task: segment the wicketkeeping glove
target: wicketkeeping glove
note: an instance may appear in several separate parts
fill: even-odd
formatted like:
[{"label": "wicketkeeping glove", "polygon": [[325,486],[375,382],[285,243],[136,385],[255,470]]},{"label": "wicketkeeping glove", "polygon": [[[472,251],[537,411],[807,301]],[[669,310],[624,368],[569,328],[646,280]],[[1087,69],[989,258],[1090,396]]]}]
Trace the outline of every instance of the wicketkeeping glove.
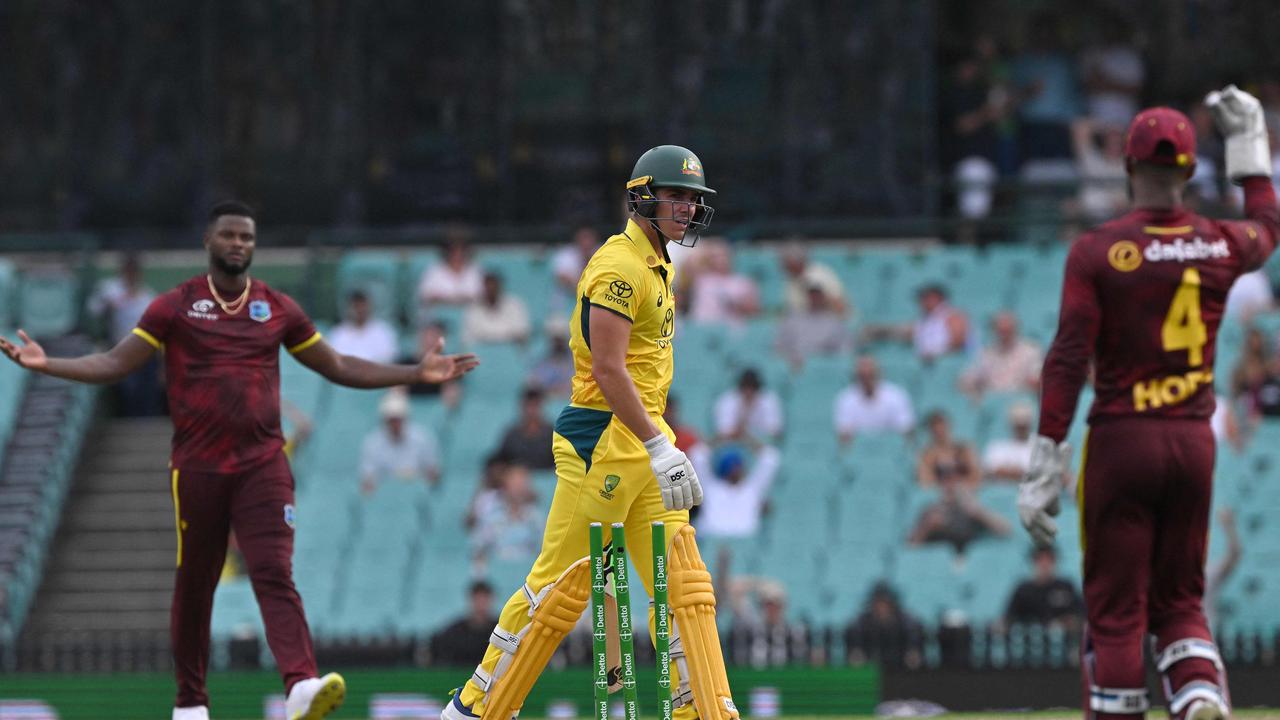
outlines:
[{"label": "wicketkeeping glove", "polygon": [[1048,437],[1037,435],[1033,440],[1030,466],[1019,487],[1017,510],[1022,524],[1038,545],[1052,545],[1058,528],[1053,518],[1059,513],[1060,507],[1059,497],[1062,489],[1062,478],[1071,456],[1070,446],[1067,442],[1056,443]]},{"label": "wicketkeeping glove", "polygon": [[1213,114],[1215,121],[1225,140],[1225,172],[1231,180],[1238,183],[1244,178],[1254,176],[1270,177],[1272,173],[1272,163],[1263,110],[1257,98],[1233,85],[1229,85],[1222,90],[1209,93],[1204,101]]},{"label": "wicketkeeping glove", "polygon": [[684,452],[677,449],[665,435],[661,433],[643,444],[650,455],[651,467],[657,479],[665,508],[669,510],[687,510],[702,502],[703,492],[693,466]]}]

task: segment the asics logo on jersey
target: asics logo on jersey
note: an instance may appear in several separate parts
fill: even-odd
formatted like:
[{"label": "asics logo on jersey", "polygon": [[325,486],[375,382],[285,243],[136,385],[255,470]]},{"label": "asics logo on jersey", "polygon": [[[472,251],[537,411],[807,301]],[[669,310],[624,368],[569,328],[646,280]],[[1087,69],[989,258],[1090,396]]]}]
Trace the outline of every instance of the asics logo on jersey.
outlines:
[{"label": "asics logo on jersey", "polygon": [[1169,261],[1184,262],[1197,260],[1220,259],[1229,258],[1231,254],[1229,245],[1225,239],[1207,242],[1198,237],[1189,241],[1179,238],[1169,242],[1163,242],[1155,240],[1143,251],[1143,255],[1146,260],[1153,262]]}]

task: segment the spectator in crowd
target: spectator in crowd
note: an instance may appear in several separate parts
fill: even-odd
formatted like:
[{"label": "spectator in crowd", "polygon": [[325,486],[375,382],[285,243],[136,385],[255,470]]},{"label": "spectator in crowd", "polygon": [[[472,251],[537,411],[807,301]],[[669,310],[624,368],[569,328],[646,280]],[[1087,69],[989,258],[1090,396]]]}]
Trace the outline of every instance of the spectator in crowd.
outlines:
[{"label": "spectator in crowd", "polygon": [[1236,199],[1233,194],[1224,193],[1223,183],[1225,179],[1220,172],[1219,162],[1224,156],[1224,144],[1213,117],[1212,111],[1202,103],[1192,103],[1188,109],[1187,114],[1194,127],[1196,136],[1196,165],[1188,185],[1189,192],[1184,199],[1188,204],[1199,208],[1202,202],[1219,203],[1225,202],[1229,204]]},{"label": "spectator in crowd", "polygon": [[289,459],[293,460],[310,438],[313,431],[313,424],[311,418],[291,401],[282,397],[281,402],[281,414],[287,425],[281,424],[289,429],[285,434],[285,442],[283,451]]},{"label": "spectator in crowd", "polygon": [[555,297],[553,310],[559,314],[567,313],[573,306],[576,299],[577,287],[581,274],[587,263],[601,244],[601,235],[593,226],[586,223],[575,228],[570,243],[564,245],[554,253],[550,262],[556,285]]},{"label": "spectator in crowd", "polygon": [[468,609],[466,613],[433,635],[430,642],[430,651],[433,664],[440,666],[457,667],[468,667],[480,661],[480,649],[485,646],[498,620],[493,611],[493,589],[486,581],[478,580],[472,582],[468,590]]},{"label": "spectator in crowd", "polygon": [[519,417],[506,431],[495,455],[504,462],[524,465],[528,468],[539,470],[549,470],[554,468],[554,459],[552,450],[553,428],[543,414],[544,392],[536,386],[527,386],[522,393]]},{"label": "spectator in crowd", "polygon": [[674,394],[669,394],[663,416],[669,427],[671,427],[676,436],[673,444],[688,456],[693,448],[702,444],[702,440],[699,433],[695,427],[685,422],[680,413],[680,406],[679,397]]},{"label": "spectator in crowd", "polygon": [[1080,188],[1076,201],[1080,217],[1091,224],[1100,223],[1122,214],[1128,207],[1128,179],[1124,158],[1124,125],[1101,124],[1082,117],[1074,120],[1071,126],[1072,148],[1080,180]]},{"label": "spectator in crowd", "polygon": [[1271,283],[1264,270],[1259,269],[1239,276],[1229,290],[1224,313],[1226,317],[1230,318],[1248,325],[1254,316],[1271,311],[1275,306],[1275,297]]},{"label": "spectator in crowd", "polygon": [[1032,550],[1033,576],[1019,584],[1012,593],[1004,619],[1006,624],[1057,626],[1074,633],[1080,626],[1083,615],[1083,602],[1073,582],[1058,575],[1056,550],[1050,546],[1038,546]]},{"label": "spectator in crowd", "polygon": [[717,400],[714,408],[716,436],[718,441],[756,440],[762,442],[771,442],[779,438],[783,430],[783,414],[781,402],[775,392],[763,388],[763,382],[758,372],[752,368],[747,368],[739,376],[736,387],[723,392]]},{"label": "spectator in crowd", "polygon": [[465,305],[479,300],[483,292],[483,278],[480,268],[473,262],[469,245],[462,231],[455,228],[447,242],[444,261],[432,264],[424,273],[419,282],[418,295],[420,303],[425,306],[438,305]]},{"label": "spectator in crowd", "polygon": [[1220,558],[1209,565],[1205,575],[1205,588],[1203,600],[1203,607],[1208,627],[1218,629],[1218,602],[1222,588],[1234,573],[1238,566],[1242,555],[1243,547],[1238,534],[1234,510],[1224,507],[1217,512],[1217,519],[1227,546],[1225,553]]},{"label": "spectator in crowd", "polygon": [[783,585],[775,581],[751,576],[738,576],[731,579],[728,586],[729,603],[733,614],[726,651],[726,659],[734,665],[757,668],[782,667],[797,662],[807,661],[809,657],[808,633],[805,626],[787,621],[786,614],[787,594]]},{"label": "spectator in crowd", "polygon": [[374,316],[368,295],[363,290],[355,290],[349,294],[344,320],[332,329],[328,335],[329,342],[338,352],[374,362],[392,363],[399,353],[397,334],[390,324]]},{"label": "spectator in crowd", "polygon": [[815,288],[822,293],[827,309],[842,316],[848,311],[844,286],[836,272],[826,265],[810,259],[805,245],[800,240],[793,240],[780,252],[779,257],[785,280],[784,293],[784,315],[802,314],[811,309],[812,304],[810,295]]},{"label": "spectator in crowd", "polygon": [[155,293],[143,280],[140,256],[133,251],[122,256],[118,275],[103,279],[97,285],[87,302],[87,312],[96,321],[104,324],[107,340],[114,344],[131,333],[147,307],[155,297]]},{"label": "spectator in crowd", "polygon": [[440,474],[436,439],[426,428],[408,423],[409,405],[407,395],[402,389],[394,389],[384,396],[379,407],[382,425],[368,434],[363,441],[360,460],[361,491],[367,495],[372,494],[383,480],[394,478],[404,482],[420,480],[433,485],[438,482]]},{"label": "spectator in crowd", "polygon": [[544,518],[536,506],[537,498],[531,487],[528,469],[519,464],[506,464],[502,472],[501,488],[484,492],[476,500],[475,526],[472,531],[472,577],[483,577],[492,562],[525,566],[539,553],[544,527]]},{"label": "spectator in crowd", "polygon": [[1080,72],[1085,98],[1085,107],[1089,118],[1096,123],[1125,127],[1139,110],[1139,98],[1145,77],[1145,64],[1137,47],[1129,24],[1113,18],[1101,26],[1104,42],[1084,50],[1080,57]]},{"label": "spectator in crowd", "polygon": [[692,295],[689,317],[693,322],[705,324],[737,324],[760,313],[759,294],[754,281],[749,277],[733,270],[731,250],[727,242],[718,238],[710,238],[702,242],[705,247],[699,247],[701,266],[692,281]]},{"label": "spectator in crowd", "polygon": [[531,369],[527,378],[529,384],[538,387],[550,396],[568,396],[571,391],[574,372],[573,362],[568,343],[567,329],[563,323],[549,323],[547,327],[546,337],[547,343],[547,352]]},{"label": "spectator in crowd", "polygon": [[960,390],[976,398],[986,392],[1005,393],[1025,391],[1038,392],[1043,355],[1039,346],[1031,340],[1020,336],[1017,318],[1011,311],[1001,311],[993,317],[991,325],[995,341],[981,350],[976,359],[959,378]]},{"label": "spectator in crowd", "polygon": [[994,64],[998,61],[996,44],[989,35],[977,37],[971,51],[955,64],[941,97],[945,161],[957,186],[957,209],[961,217],[967,220],[978,220],[989,216],[993,203],[995,182],[999,176],[1012,170],[1007,144],[1010,134],[1010,117],[1015,110],[1019,99],[1004,82],[994,76]]},{"label": "spectator in crowd", "polygon": [[931,283],[918,288],[917,299],[921,315],[915,322],[904,325],[871,325],[865,331],[869,340],[888,338],[911,342],[918,357],[926,363],[945,354],[968,352],[971,340],[969,321],[965,313],[949,303],[946,289],[939,283]]},{"label": "spectator in crowd", "polygon": [[1030,404],[1018,403],[1009,407],[1007,417],[1009,428],[1009,437],[991,440],[984,450],[982,461],[983,471],[989,480],[1009,482],[1020,482],[1030,465],[1034,411]]},{"label": "spectator in crowd", "polygon": [[970,443],[955,439],[952,435],[949,419],[943,411],[936,410],[926,415],[925,422],[928,432],[928,441],[918,456],[916,473],[919,485],[925,489],[954,484],[970,489],[976,488],[980,482],[980,472],[975,451]]},{"label": "spectator in crowd", "polygon": [[845,645],[848,664],[875,663],[884,668],[897,669],[919,669],[923,662],[924,631],[921,623],[903,609],[896,593],[886,582],[881,581],[874,586],[862,611],[845,629]]},{"label": "spectator in crowd", "polygon": [[[143,283],[140,257],[135,253],[127,253],[122,258],[119,275],[101,280],[87,302],[87,313],[102,325],[108,339],[113,345],[130,334],[145,310],[155,297],[155,292]],[[116,406],[120,414],[127,417],[155,416],[165,414],[166,398],[161,386],[159,360],[157,356],[119,382],[115,389]]]},{"label": "spectator in crowd", "polygon": [[1280,414],[1280,375],[1277,371],[1277,363],[1268,340],[1257,327],[1249,329],[1246,334],[1243,352],[1232,371],[1230,385],[1232,399],[1240,401],[1251,419],[1273,414]]},{"label": "spectator in crowd", "polygon": [[[441,320],[432,320],[419,331],[416,352],[401,354],[400,363],[416,363],[427,353],[437,346],[443,347],[448,335],[448,324]],[[462,398],[463,379],[459,378],[441,384],[429,383],[418,383],[408,386],[408,393],[412,396],[421,396],[438,397],[444,406],[451,410],[456,409]]]},{"label": "spectator in crowd", "polygon": [[1009,524],[1004,518],[982,505],[971,489],[955,483],[941,486],[941,499],[923,509],[908,537],[909,545],[919,545],[929,543],[950,543],[961,554],[967,545],[977,539],[987,535],[1006,536],[1009,532]]},{"label": "spectator in crowd", "polygon": [[486,498],[490,492],[502,489],[508,463],[499,456],[496,451],[486,457],[472,496],[469,502],[464,524],[468,530],[472,530],[476,527],[478,520],[478,513],[482,508],[482,498]]},{"label": "spectator in crowd", "polygon": [[781,457],[777,449],[768,445],[757,446],[754,460],[749,467],[747,453],[739,445],[725,445],[714,454],[712,472],[702,479],[704,497],[697,525],[699,532],[708,537],[745,538],[755,536],[759,529],[760,521],[767,508],[769,490],[780,467]]},{"label": "spectator in crowd", "polygon": [[1022,51],[1013,58],[1010,69],[1013,81],[1019,92],[1029,99],[1020,105],[1018,115],[1021,158],[1025,160],[1051,158],[1066,158],[1070,156],[1069,123],[1080,114],[1079,96],[1072,59],[1063,49],[1059,35],[1063,24],[1047,10],[1027,23],[1029,35],[1022,44]]},{"label": "spectator in crowd", "polygon": [[1238,452],[1242,452],[1246,443],[1248,430],[1241,422],[1231,400],[1224,395],[1219,394],[1215,396],[1215,410],[1210,419],[1210,426],[1215,438],[1220,445],[1226,445]]},{"label": "spectator in crowd", "polygon": [[821,282],[815,282],[806,289],[806,306],[801,310],[788,312],[779,325],[776,343],[778,352],[786,358],[794,370],[799,370],[807,358],[812,356],[846,354],[852,352],[852,336],[843,313],[832,302]]},{"label": "spectator in crowd", "polygon": [[530,323],[527,310],[522,300],[504,291],[502,277],[494,271],[484,274],[482,295],[479,301],[468,306],[463,315],[463,339],[465,344],[470,345],[481,343],[525,343],[530,335]]},{"label": "spectator in crowd", "polygon": [[855,382],[838,393],[834,403],[834,427],[839,440],[843,444],[850,442],[856,434],[888,432],[909,433],[914,426],[915,417],[910,398],[902,388],[892,382],[882,381],[878,364],[872,356],[860,356],[856,362]]}]

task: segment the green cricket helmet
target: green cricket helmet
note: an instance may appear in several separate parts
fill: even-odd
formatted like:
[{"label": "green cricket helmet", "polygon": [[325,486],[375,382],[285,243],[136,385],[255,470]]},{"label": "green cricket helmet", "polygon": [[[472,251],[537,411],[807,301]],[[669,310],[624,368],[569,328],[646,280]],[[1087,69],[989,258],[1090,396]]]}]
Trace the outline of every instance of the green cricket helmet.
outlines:
[{"label": "green cricket helmet", "polygon": [[[716,191],[707,186],[702,165],[697,156],[688,149],[674,145],[661,145],[648,150],[638,159],[626,188],[628,192],[628,209],[648,221],[661,234],[656,222],[662,220],[674,220],[673,200],[657,200],[655,190],[663,187],[682,188],[695,191],[694,211],[683,238],[667,238],[679,244],[690,247],[695,245],[701,234],[709,225],[715,210],[704,202],[705,196],[714,196]],[[659,218],[659,205],[668,204],[668,214]]]}]

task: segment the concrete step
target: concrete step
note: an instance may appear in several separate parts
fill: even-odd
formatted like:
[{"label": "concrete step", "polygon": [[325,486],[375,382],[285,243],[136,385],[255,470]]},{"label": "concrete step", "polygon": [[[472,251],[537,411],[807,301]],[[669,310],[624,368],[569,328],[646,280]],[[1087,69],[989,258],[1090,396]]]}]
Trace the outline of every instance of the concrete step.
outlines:
[{"label": "concrete step", "polygon": [[176,534],[173,526],[172,515],[170,514],[168,526],[162,529],[158,528],[141,530],[131,529],[120,531],[104,530],[79,532],[68,534],[58,548],[57,552],[70,554],[99,551],[107,552],[111,551],[162,550],[172,555],[176,547]]},{"label": "concrete step", "polygon": [[127,531],[132,530],[157,530],[166,528],[173,529],[173,511],[139,511],[135,510],[112,513],[102,513],[91,511],[86,511],[74,506],[64,520],[64,524],[70,532],[105,530]]},{"label": "concrete step", "polygon": [[75,503],[77,512],[119,513],[124,512],[151,512],[167,514],[171,519],[173,512],[171,492],[155,491],[129,492],[121,491],[119,492],[92,492],[79,494]]},{"label": "concrete step", "polygon": [[165,593],[140,593],[129,591],[100,591],[98,592],[67,592],[51,597],[44,610],[50,613],[70,612],[74,613],[97,612],[108,614],[131,612],[168,613],[172,595]]},{"label": "concrete step", "polygon": [[45,589],[51,592],[133,591],[139,593],[171,591],[174,581],[174,568],[146,570],[123,571],[115,569],[70,571],[60,568],[46,578]]},{"label": "concrete step", "polygon": [[77,484],[77,493],[82,494],[107,492],[111,493],[154,492],[168,497],[171,491],[170,473],[167,467],[156,467],[149,469],[123,470],[107,470],[99,468],[89,468],[89,472],[83,476]]},{"label": "concrete step", "polygon": [[147,474],[155,477],[158,483],[163,484],[168,482],[169,474],[168,466],[169,458],[168,446],[134,452],[96,452],[88,455],[89,460],[82,467],[83,479],[88,480],[100,473],[124,473]]},{"label": "concrete step", "polygon": [[97,549],[62,552],[59,557],[59,571],[92,571],[108,569],[118,571],[126,571],[172,569],[176,562],[176,550],[169,548],[145,548],[141,549]]},{"label": "concrete step", "polygon": [[84,611],[64,611],[53,613],[40,613],[32,624],[32,633],[51,632],[61,632],[79,630],[113,630],[134,631],[147,630],[166,631],[169,626],[169,614],[167,610],[161,611],[136,610],[132,611],[86,610]]}]

